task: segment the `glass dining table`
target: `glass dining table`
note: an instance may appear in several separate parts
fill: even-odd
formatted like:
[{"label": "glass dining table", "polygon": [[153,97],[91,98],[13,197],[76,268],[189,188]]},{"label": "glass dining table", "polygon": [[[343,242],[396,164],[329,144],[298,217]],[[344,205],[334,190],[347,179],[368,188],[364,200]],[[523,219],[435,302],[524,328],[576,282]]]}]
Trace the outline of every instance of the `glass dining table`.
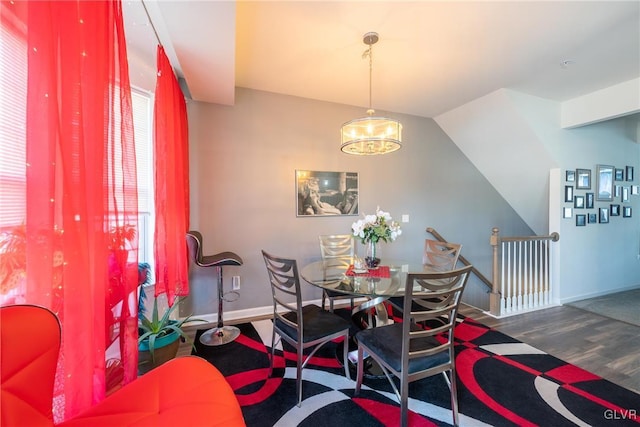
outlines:
[{"label": "glass dining table", "polygon": [[[356,304],[351,314],[353,320],[359,312],[364,322],[354,322],[361,327],[368,327],[381,326],[389,323],[387,308],[384,303],[391,297],[404,295],[404,286],[408,272],[426,272],[426,268],[421,264],[401,262],[390,260],[383,260],[382,264],[375,270],[354,270],[353,259],[346,257],[322,260],[309,263],[300,270],[300,276],[311,285],[324,289],[342,293],[355,297],[360,303]],[[371,359],[365,365],[365,377],[380,378],[384,375],[380,368]],[[357,345],[352,337],[349,347],[349,359],[353,370],[357,361]],[[375,308],[375,319],[371,318],[371,308]]]},{"label": "glass dining table", "polygon": [[365,300],[354,307],[353,314],[375,307],[378,324],[388,324],[388,315],[384,304],[390,297],[403,295],[407,272],[425,272],[425,267],[421,264],[384,260],[380,266],[373,270],[364,270],[360,271],[353,268],[353,260],[348,257],[343,258],[334,258],[312,262],[303,266],[299,275],[307,282],[312,285],[323,289],[342,293],[356,297],[361,297]]}]

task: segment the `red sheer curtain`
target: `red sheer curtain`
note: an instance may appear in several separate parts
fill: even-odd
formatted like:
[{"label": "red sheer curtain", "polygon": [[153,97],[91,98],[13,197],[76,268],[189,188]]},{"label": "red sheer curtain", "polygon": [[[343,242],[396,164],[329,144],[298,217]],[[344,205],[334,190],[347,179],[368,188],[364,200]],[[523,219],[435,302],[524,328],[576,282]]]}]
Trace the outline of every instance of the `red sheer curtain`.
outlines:
[{"label": "red sheer curtain", "polygon": [[186,103],[181,89],[162,46],[157,47],[157,79],[154,112],[155,138],[155,240],[156,283],[155,292],[156,296],[166,291],[169,304],[173,304],[176,295],[188,295],[188,262],[186,244],[186,234],[189,224],[189,176],[188,153],[188,132]]},{"label": "red sheer curtain", "polygon": [[[12,103],[26,105],[24,137],[1,141],[17,151],[24,166],[24,174],[16,178],[22,182],[24,202],[21,223],[3,229],[5,238],[22,234],[24,262],[13,266],[22,272],[10,298],[2,298],[2,303],[32,303],[52,308],[62,321],[62,345],[54,394],[54,418],[57,422],[70,417],[105,397],[107,389],[132,380],[137,375],[137,226],[137,190],[130,89],[120,1],[52,1],[2,2],[3,35],[8,34],[18,47],[17,54],[25,62],[2,63],[3,73],[10,70],[23,77],[24,89],[10,91],[2,86],[2,94],[14,96]],[[0,207],[0,216],[5,214],[4,208]]]}]

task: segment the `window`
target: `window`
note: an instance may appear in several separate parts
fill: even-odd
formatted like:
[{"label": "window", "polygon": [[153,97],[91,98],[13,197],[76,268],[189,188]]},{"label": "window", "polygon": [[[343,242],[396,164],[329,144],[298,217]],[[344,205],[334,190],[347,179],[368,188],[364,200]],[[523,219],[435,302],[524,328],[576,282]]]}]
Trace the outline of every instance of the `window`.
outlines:
[{"label": "window", "polygon": [[[26,138],[27,56],[24,29],[18,18],[11,14],[8,9],[3,9],[2,23],[0,37],[0,144],[1,148],[0,153],[0,232],[8,230],[24,223],[26,216]],[[139,247],[138,260],[153,265],[154,195],[153,187],[152,96],[148,93],[140,91],[132,91],[132,107],[136,148],[138,200],[139,234]]]}]

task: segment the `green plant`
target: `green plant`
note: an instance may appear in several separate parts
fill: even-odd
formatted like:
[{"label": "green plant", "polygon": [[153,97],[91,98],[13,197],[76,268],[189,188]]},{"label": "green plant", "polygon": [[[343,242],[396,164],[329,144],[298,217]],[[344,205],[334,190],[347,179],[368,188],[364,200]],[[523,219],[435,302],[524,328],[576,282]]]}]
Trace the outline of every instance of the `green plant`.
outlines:
[{"label": "green plant", "polygon": [[156,349],[156,340],[175,332],[185,342],[191,342],[183,330],[183,326],[187,323],[198,321],[203,322],[207,321],[200,319],[193,319],[189,316],[180,320],[174,320],[170,318],[171,314],[179,305],[184,298],[177,298],[173,305],[166,310],[161,318],[159,317],[158,308],[158,298],[155,296],[151,319],[140,312],[139,317],[139,336],[138,341],[139,345],[147,341],[152,360],[154,359],[154,353]]},{"label": "green plant", "polygon": [[136,229],[133,225],[125,224],[126,225],[114,226],[108,230],[108,246],[110,250],[121,250],[125,249],[125,244],[133,242],[136,236]]}]

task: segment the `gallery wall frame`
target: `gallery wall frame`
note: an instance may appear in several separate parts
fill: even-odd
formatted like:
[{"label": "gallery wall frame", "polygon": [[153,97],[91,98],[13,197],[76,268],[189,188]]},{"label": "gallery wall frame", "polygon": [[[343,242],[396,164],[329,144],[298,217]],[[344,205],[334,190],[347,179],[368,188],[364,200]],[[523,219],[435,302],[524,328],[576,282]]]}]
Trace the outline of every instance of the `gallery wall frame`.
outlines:
[{"label": "gallery wall frame", "polygon": [[630,206],[624,206],[623,209],[623,218],[628,218],[632,217],[632,207]]},{"label": "gallery wall frame", "polygon": [[568,207],[564,207],[563,210],[563,218],[571,218],[572,216],[572,208]]},{"label": "gallery wall frame", "polygon": [[597,223],[597,214],[593,213],[589,213],[591,214],[588,214],[588,223]]},{"label": "gallery wall frame", "polygon": [[575,171],[573,170],[567,170],[566,173],[565,178],[566,182],[575,182]]},{"label": "gallery wall frame", "polygon": [[616,204],[611,204],[610,207],[610,216],[620,216],[620,205]]},{"label": "gallery wall frame", "polygon": [[580,195],[581,196],[576,195],[575,197],[574,195],[574,208],[579,209],[584,209],[585,207],[585,200],[584,196]]},{"label": "gallery wall frame", "polygon": [[576,169],[576,189],[591,189],[591,169]]},{"label": "gallery wall frame", "polygon": [[359,206],[359,178],[357,172],[337,172],[329,171],[295,170],[295,182],[297,198],[296,207],[296,216],[301,217],[359,215]]},{"label": "gallery wall frame", "polygon": [[626,181],[633,181],[634,179],[634,167],[632,166],[626,166]]},{"label": "gallery wall frame", "polygon": [[613,201],[613,193],[614,189],[613,185],[614,179],[614,167],[609,165],[602,165],[598,164],[596,168],[596,176],[597,180],[596,187],[596,201]]},{"label": "gallery wall frame", "polygon": [[574,187],[570,185],[566,186],[565,187],[565,192],[564,201],[567,202],[573,202],[573,193]]},{"label": "gallery wall frame", "polygon": [[629,197],[630,189],[629,187],[623,187],[622,190],[621,201],[623,202],[627,202],[629,201]]},{"label": "gallery wall frame", "polygon": [[580,214],[576,215],[576,226],[586,226],[586,215],[584,214]]},{"label": "gallery wall frame", "polygon": [[585,208],[588,209],[593,209],[594,207],[594,193],[592,192],[589,192],[585,193]]},{"label": "gallery wall frame", "polygon": [[616,181],[624,181],[624,169],[615,168],[615,172],[614,179]]},{"label": "gallery wall frame", "polygon": [[599,223],[608,223],[609,221],[609,209],[606,207],[602,207],[600,208],[599,209]]}]

